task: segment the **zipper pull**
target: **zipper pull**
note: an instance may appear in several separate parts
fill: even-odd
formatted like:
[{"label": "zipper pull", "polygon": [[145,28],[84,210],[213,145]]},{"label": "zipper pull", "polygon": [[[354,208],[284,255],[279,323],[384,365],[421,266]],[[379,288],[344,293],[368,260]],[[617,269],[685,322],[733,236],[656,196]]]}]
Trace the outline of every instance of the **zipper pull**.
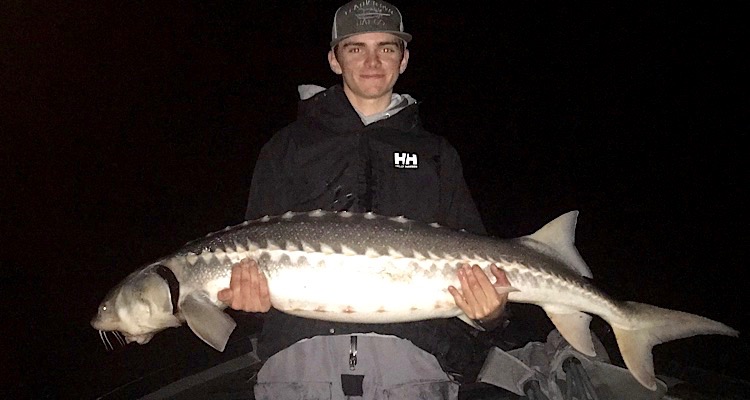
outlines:
[{"label": "zipper pull", "polygon": [[349,369],[353,371],[355,369],[357,362],[357,337],[355,336],[351,336],[350,339],[350,344],[349,365]]}]

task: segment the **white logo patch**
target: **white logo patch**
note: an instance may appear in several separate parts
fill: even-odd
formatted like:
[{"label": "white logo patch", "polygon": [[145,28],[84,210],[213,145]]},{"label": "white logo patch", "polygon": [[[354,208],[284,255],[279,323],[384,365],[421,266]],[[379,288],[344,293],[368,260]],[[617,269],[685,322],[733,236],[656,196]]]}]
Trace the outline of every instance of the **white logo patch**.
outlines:
[{"label": "white logo patch", "polygon": [[415,153],[398,152],[394,152],[394,167],[404,169],[414,169],[418,168],[418,155]]}]

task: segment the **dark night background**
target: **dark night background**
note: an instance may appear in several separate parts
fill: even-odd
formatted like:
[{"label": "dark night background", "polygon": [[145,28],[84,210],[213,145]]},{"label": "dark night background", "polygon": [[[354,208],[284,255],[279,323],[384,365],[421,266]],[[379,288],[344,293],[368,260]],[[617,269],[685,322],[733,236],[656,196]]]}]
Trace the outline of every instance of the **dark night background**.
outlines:
[{"label": "dark night background", "polygon": [[[88,322],[106,291],[132,270],[204,234],[241,221],[255,157],[272,133],[295,118],[298,84],[312,83],[329,86],[340,81],[328,68],[326,54],[332,16],[340,1],[115,2],[10,0],[0,5],[0,90],[2,145],[2,279],[2,390],[23,398],[95,398],[153,368],[169,368],[172,362],[208,351],[184,327],[161,333],[147,346],[131,345],[107,354]],[[600,286],[613,296],[696,313],[724,322],[742,331],[741,339],[705,336],[659,345],[654,354],[747,380],[749,314],[746,310],[747,176],[748,97],[745,79],[746,21],[736,7],[706,3],[631,4],[512,2],[462,2],[396,1],[404,14],[407,31],[413,34],[410,65],[395,90],[418,98],[425,126],[451,140],[463,158],[465,174],[490,233],[504,238],[528,234],[565,211],[580,209],[577,244]]]}]

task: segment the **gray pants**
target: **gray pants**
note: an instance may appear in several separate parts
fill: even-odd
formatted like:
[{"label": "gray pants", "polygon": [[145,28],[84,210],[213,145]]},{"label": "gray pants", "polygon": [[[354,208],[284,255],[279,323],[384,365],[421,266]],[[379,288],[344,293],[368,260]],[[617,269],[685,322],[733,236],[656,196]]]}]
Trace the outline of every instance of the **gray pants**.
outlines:
[{"label": "gray pants", "polygon": [[259,372],[255,392],[256,399],[283,399],[287,400],[302,399],[355,399],[370,400],[393,399],[436,399],[457,400],[459,386],[439,365],[435,357],[419,348],[406,339],[376,334],[321,336],[300,341],[271,357]]},{"label": "gray pants", "polygon": [[[570,393],[572,386],[590,385],[590,389],[596,393],[597,397],[585,397],[605,400],[650,400],[661,399],[667,391],[665,383],[657,380],[657,390],[651,391],[639,384],[627,369],[611,364],[605,348],[596,336],[592,336],[597,356],[589,357],[576,351],[565,341],[556,329],[549,333],[546,343],[532,342],[521,348],[506,352],[496,347],[492,348],[478,377],[478,381],[500,387],[522,396],[528,382],[536,382],[548,399],[555,400],[574,398],[583,398]],[[578,360],[586,376],[572,372],[570,376],[565,372],[564,362],[572,358]]]}]

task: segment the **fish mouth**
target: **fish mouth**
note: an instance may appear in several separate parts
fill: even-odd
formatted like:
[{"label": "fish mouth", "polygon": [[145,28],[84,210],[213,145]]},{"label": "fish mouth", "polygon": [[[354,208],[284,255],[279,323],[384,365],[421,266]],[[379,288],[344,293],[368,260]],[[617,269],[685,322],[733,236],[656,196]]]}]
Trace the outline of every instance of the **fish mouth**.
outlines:
[{"label": "fish mouth", "polygon": [[129,343],[135,342],[139,344],[145,344],[149,342],[154,335],[153,334],[131,335],[123,334],[124,337],[126,342]]},{"label": "fish mouth", "polygon": [[[111,351],[114,350],[116,344],[123,346],[135,342],[139,344],[145,344],[149,342],[154,335],[152,334],[131,335],[117,330],[104,330],[98,329],[99,337],[107,351]],[[113,336],[116,341],[116,343],[109,339]]]},{"label": "fish mouth", "polygon": [[100,321],[92,321],[91,326],[100,332],[100,336],[105,336],[108,334],[112,334],[116,337],[122,337],[126,343],[130,343],[135,342],[140,344],[144,344],[149,342],[154,335],[154,333],[136,334],[131,334],[127,332],[115,329],[107,329],[106,325]]},{"label": "fish mouth", "polygon": [[115,330],[96,329],[99,331],[99,337],[104,345],[104,348],[108,351],[114,350],[115,347],[109,337],[113,336],[121,346],[125,346],[127,344],[135,342],[139,344],[145,344],[149,342],[154,335],[153,333],[148,333],[140,335],[131,335],[121,331]]}]

